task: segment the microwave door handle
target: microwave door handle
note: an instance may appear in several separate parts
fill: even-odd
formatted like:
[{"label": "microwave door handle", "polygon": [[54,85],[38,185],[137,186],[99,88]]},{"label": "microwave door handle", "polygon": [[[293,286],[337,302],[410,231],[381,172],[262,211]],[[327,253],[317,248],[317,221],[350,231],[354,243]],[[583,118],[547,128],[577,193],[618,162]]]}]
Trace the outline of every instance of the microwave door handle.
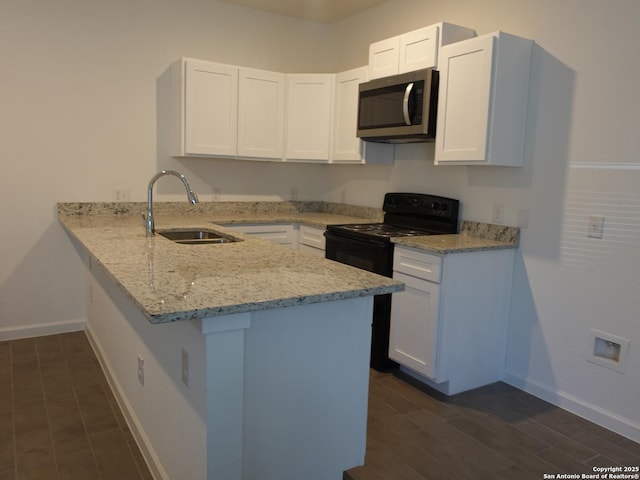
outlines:
[{"label": "microwave door handle", "polygon": [[414,85],[414,83],[409,83],[405,90],[403,101],[403,112],[404,118],[406,125],[411,125],[411,119],[409,113],[409,101],[410,95]]}]

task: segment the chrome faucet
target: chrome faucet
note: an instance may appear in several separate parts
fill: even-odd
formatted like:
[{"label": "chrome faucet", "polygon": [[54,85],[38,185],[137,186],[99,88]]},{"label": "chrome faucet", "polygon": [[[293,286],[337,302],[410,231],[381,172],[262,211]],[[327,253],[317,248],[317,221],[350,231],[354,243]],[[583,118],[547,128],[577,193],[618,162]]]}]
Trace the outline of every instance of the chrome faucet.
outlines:
[{"label": "chrome faucet", "polygon": [[178,172],[171,170],[162,170],[153,176],[150,181],[148,187],[148,202],[146,216],[143,213],[143,217],[145,221],[146,235],[148,237],[153,237],[155,232],[155,225],[153,211],[153,187],[156,181],[163,176],[168,175],[173,175],[179,178],[183,183],[187,192],[189,202],[194,205],[199,202],[198,198],[194,192],[192,191],[186,178],[186,177]]}]

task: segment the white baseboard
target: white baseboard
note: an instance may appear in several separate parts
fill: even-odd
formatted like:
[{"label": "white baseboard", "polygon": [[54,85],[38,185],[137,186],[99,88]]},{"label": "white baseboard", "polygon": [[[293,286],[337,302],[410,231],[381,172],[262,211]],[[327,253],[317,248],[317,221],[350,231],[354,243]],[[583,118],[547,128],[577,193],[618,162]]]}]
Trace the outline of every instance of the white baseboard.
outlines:
[{"label": "white baseboard", "polygon": [[509,372],[505,372],[503,381],[517,388],[603,427],[617,433],[634,441],[640,443],[640,424],[597,406],[565,392],[560,391],[547,385],[524,378]]},{"label": "white baseboard", "polygon": [[22,326],[4,328],[0,329],[0,341],[12,340],[66,333],[84,330],[86,323],[83,319],[52,323],[45,323]]},{"label": "white baseboard", "polygon": [[116,400],[121,410],[131,432],[147,464],[152,475],[155,480],[171,480],[163,467],[148,437],[144,431],[137,416],[131,407],[130,403],[124,394],[117,379],[112,375],[108,360],[104,356],[100,345],[92,332],[89,324],[86,324],[86,330],[87,336],[106,377]]}]

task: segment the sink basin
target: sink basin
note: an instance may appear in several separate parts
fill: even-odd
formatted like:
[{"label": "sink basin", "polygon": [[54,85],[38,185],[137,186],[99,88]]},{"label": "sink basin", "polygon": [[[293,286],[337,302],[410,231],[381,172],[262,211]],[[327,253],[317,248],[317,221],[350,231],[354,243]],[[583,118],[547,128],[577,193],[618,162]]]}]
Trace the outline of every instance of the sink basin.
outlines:
[{"label": "sink basin", "polygon": [[220,244],[237,242],[242,240],[226,235],[212,231],[197,229],[186,229],[184,230],[176,230],[158,231],[157,233],[162,236],[177,243],[184,244],[198,245],[199,244]]}]

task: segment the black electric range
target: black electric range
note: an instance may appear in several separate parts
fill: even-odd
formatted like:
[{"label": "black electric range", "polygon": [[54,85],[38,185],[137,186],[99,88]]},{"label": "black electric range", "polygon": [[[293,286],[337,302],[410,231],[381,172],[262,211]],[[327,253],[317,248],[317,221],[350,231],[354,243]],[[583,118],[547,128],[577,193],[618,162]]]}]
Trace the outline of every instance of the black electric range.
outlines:
[{"label": "black electric range", "polygon": [[[383,204],[384,222],[377,223],[329,225],[325,233],[326,241],[326,258],[389,277],[393,276],[393,251],[394,243],[390,240],[395,237],[403,237],[458,233],[458,221],[459,201],[449,198],[425,194],[403,193],[386,193]],[[398,365],[388,358],[390,320],[392,295],[375,295],[372,329],[371,367],[382,372]]]}]

